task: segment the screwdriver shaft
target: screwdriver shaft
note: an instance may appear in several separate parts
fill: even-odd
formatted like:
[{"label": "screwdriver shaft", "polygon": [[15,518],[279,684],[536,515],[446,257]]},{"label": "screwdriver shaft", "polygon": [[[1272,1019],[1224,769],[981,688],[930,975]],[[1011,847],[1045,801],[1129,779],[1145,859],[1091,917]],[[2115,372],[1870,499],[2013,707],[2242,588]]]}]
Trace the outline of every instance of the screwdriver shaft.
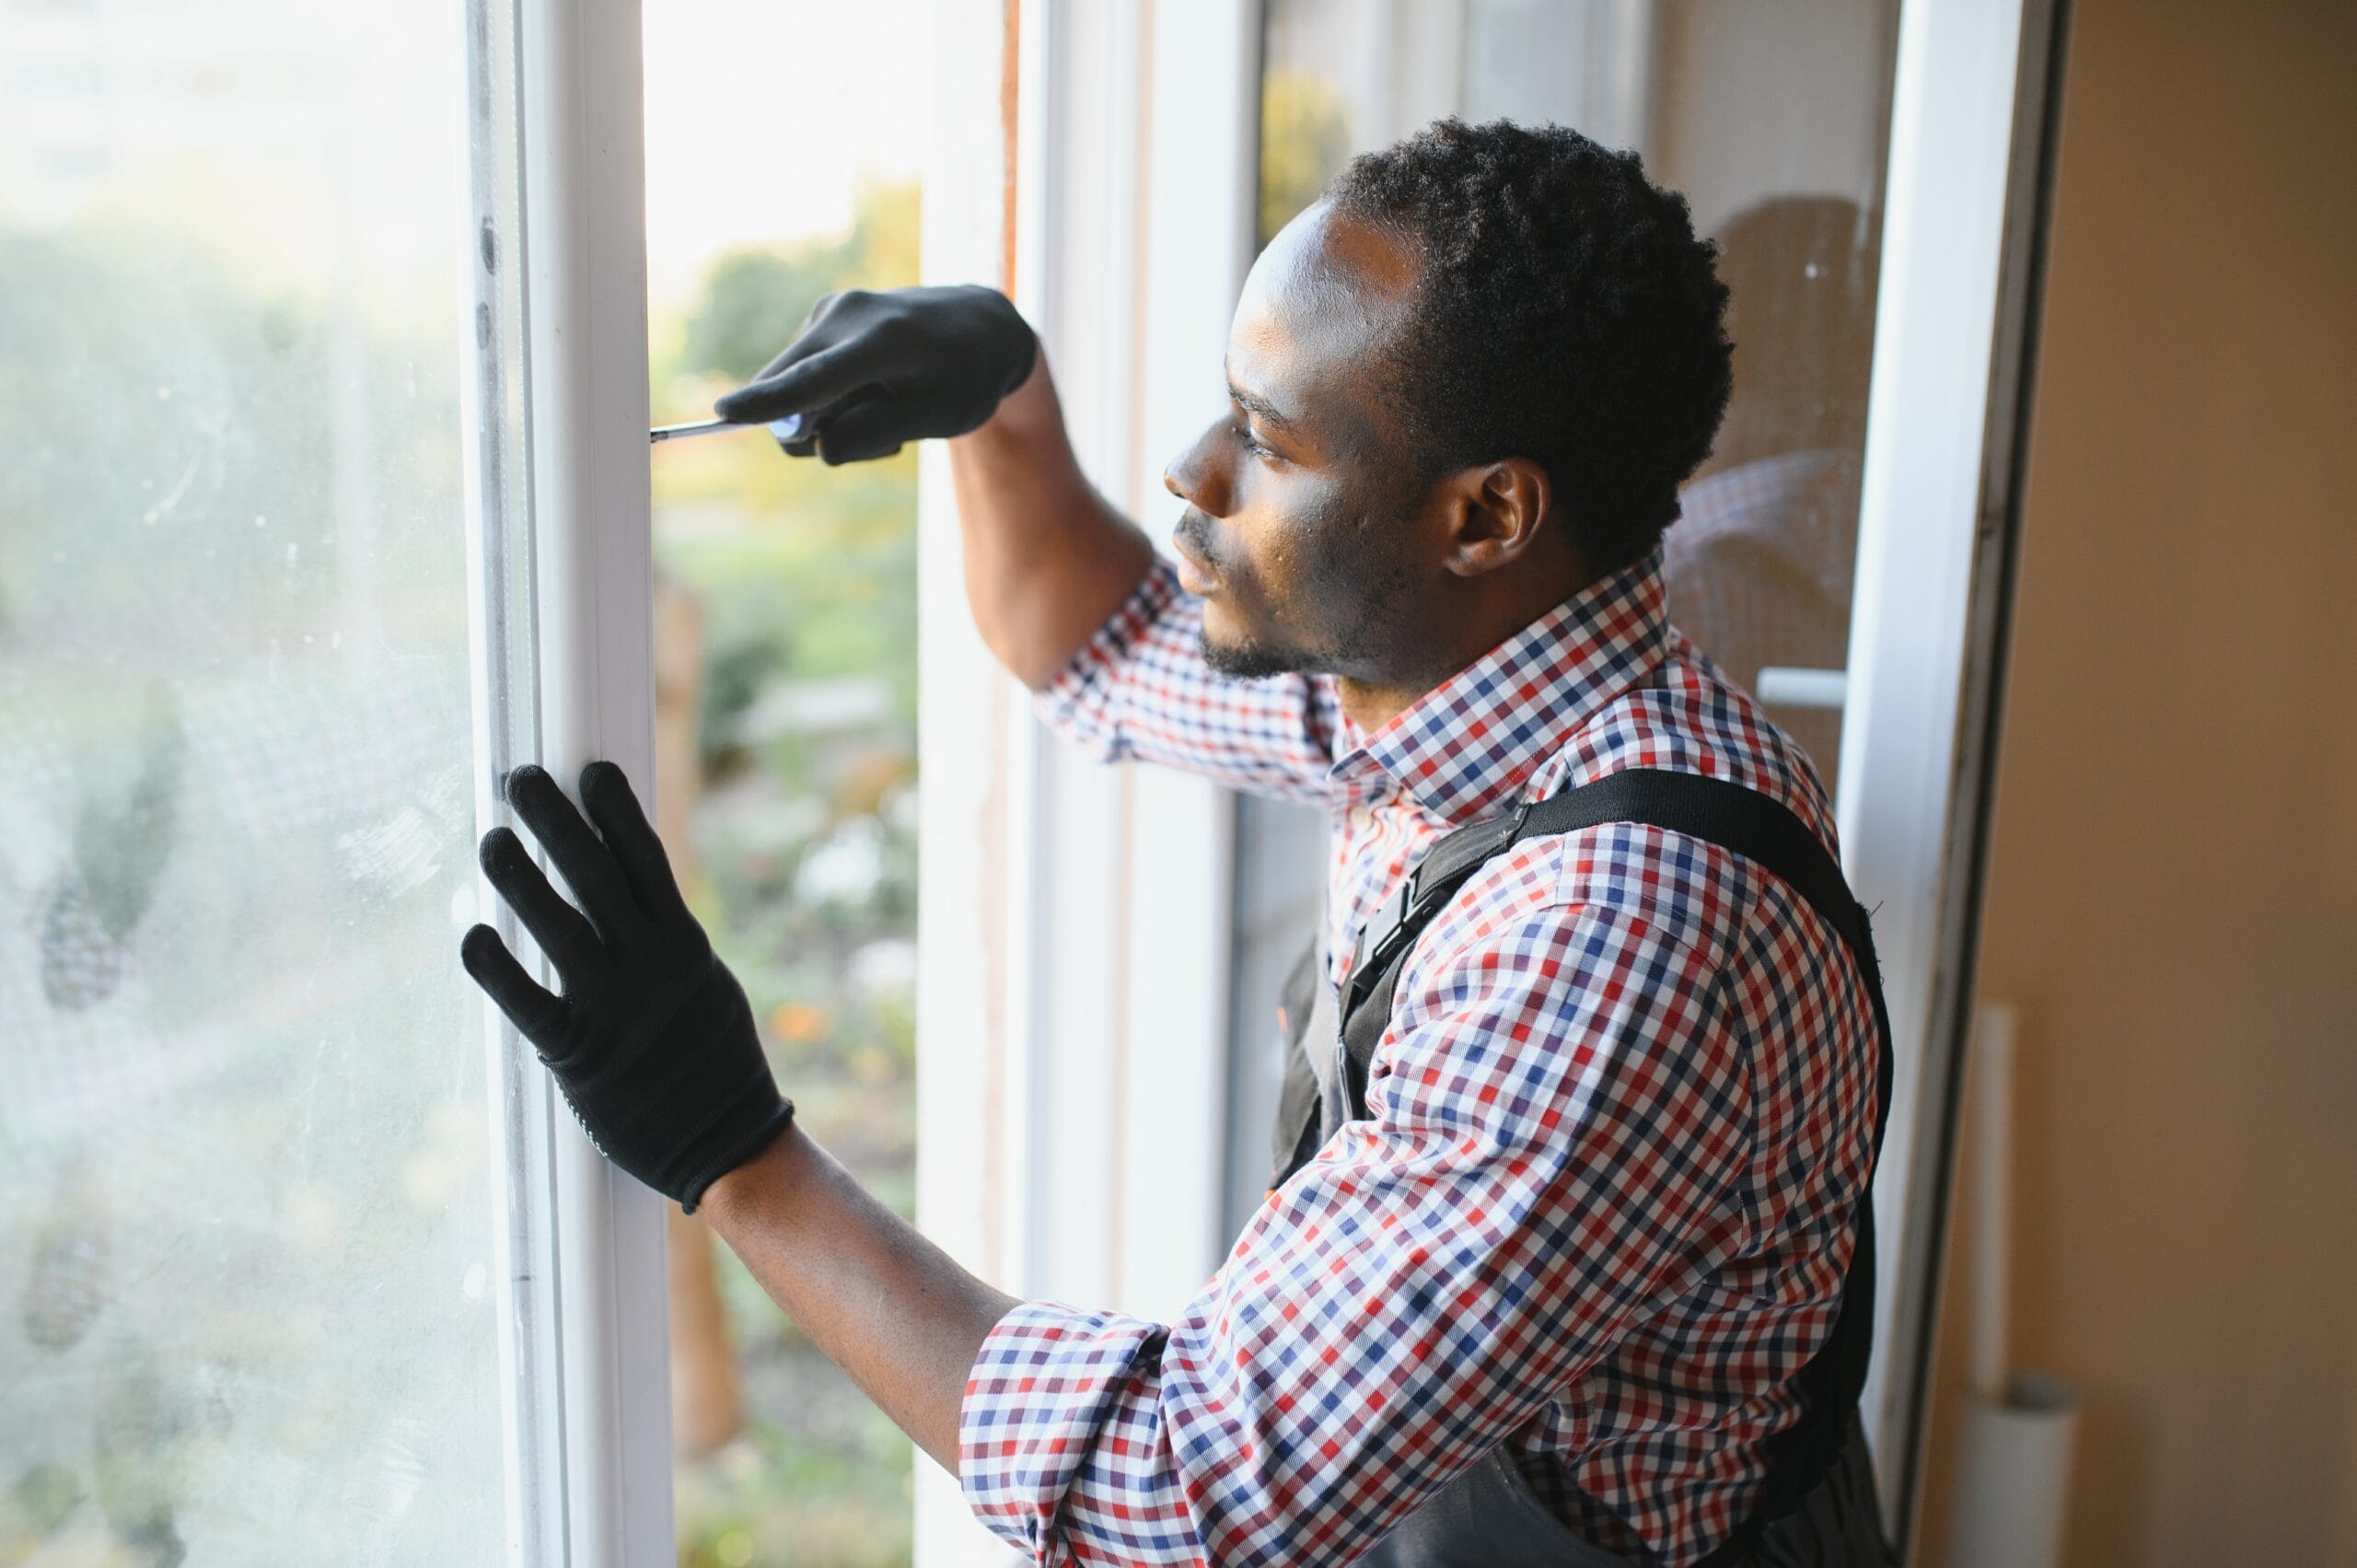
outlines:
[{"label": "screwdriver shaft", "polygon": [[[708,421],[656,427],[650,431],[650,443],[654,443],[758,427],[723,420]],[[803,415],[790,414],[779,420],[769,422],[765,428],[778,441],[790,441],[799,436],[803,426]]]}]

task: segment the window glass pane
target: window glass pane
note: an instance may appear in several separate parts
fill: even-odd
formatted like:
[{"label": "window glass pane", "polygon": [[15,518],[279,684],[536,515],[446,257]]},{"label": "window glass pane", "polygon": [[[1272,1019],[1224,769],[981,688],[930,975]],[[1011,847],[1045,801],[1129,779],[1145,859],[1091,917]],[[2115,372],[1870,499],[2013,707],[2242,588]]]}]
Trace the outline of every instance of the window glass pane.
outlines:
[{"label": "window glass pane", "polygon": [[[841,468],[786,458],[759,431],[657,446],[653,455],[660,827],[718,950],[747,986],[777,1074],[804,1124],[882,1200],[913,1209],[916,807],[916,452]],[[819,0],[710,0],[645,10],[651,397],[658,424],[707,418],[714,397],[759,373],[826,292],[915,285],[925,115],[911,111],[911,84],[931,80],[926,0],[886,0],[855,8]],[[679,1559],[691,1568],[850,1568],[908,1562],[911,1554],[913,1448],[899,1430],[805,1340],[698,1218],[674,1217],[671,1298]],[[714,157],[714,147],[774,148],[767,165]],[[779,93],[779,61],[826,61]]]},{"label": "window glass pane", "polygon": [[474,330],[463,19],[456,6],[11,0],[0,6],[0,403],[13,439],[0,475],[0,1561],[175,1563],[501,1562],[507,1539],[491,1128],[484,1008],[455,962],[457,935],[474,916],[475,721],[470,702],[464,377]]}]

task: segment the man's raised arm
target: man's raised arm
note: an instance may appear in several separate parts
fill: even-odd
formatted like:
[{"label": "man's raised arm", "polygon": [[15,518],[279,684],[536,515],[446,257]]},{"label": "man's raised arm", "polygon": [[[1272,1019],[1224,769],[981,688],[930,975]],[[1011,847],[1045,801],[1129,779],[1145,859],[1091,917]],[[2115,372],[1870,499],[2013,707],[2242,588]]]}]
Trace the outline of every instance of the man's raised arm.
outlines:
[{"label": "man's raised arm", "polygon": [[1036,336],[1005,297],[988,288],[963,286],[842,293],[822,298],[796,339],[748,386],[719,400],[714,410],[724,418],[752,424],[800,413],[812,436],[785,448],[837,464],[886,456],[913,439],[950,437],[970,602],[979,633],[1002,664],[1034,690],[1046,686],[1134,590],[1152,566],[1155,551],[1139,528],[1110,507],[1084,477],[1070,444],[1050,373]]},{"label": "man's raised arm", "polygon": [[1186,593],[1138,528],[1109,506],[1081,472],[1038,339],[1004,296],[981,286],[842,293],[821,300],[798,337],[752,383],[715,403],[722,417],[745,424],[803,415],[805,437],[784,444],[787,452],[841,464],[884,456],[916,439],[949,439],[970,603],[980,634],[1002,664],[1038,693],[1046,722],[1102,761],[1134,760],[1178,768],[1241,790],[1324,805],[1338,714],[1329,686],[1298,676],[1230,681],[1215,675],[1202,654],[1202,602]]}]

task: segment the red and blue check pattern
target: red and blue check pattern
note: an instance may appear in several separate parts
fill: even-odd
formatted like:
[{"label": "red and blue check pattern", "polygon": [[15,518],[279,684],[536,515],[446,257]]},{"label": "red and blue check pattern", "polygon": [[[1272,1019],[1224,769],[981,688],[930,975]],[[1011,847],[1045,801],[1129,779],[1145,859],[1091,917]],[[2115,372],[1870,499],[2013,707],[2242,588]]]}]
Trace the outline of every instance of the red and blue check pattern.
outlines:
[{"label": "red and blue check pattern", "polygon": [[[1830,1330],[1871,1141],[1875,1047],[1868,999],[1839,938],[1786,887],[1715,847],[1645,827],[1615,826],[1527,842],[1488,865],[1424,934],[1401,977],[1361,1120],[1263,1204],[1213,1279],[1173,1324],[1029,1302],[995,1327],[974,1365],[961,1412],[961,1485],[980,1518],[1042,1562],[1293,1564],[1349,1562],[1464,1468],[1502,1442],[1545,1501],[1589,1539],[1643,1562],[1689,1563],[1745,1518],[1759,1492],[1762,1441],[1798,1415],[1790,1380]],[[1658,556],[1586,588],[1369,736],[1355,731],[1323,677],[1223,681],[1200,656],[1201,608],[1160,564],[1040,699],[1049,719],[1104,758],[1166,762],[1252,790],[1328,804],[1337,817],[1329,950],[1340,956],[1430,843],[1449,828],[1628,767],[1672,768],[1732,779],[1782,801],[1831,844],[1830,807],[1805,759],[1666,621]]]}]

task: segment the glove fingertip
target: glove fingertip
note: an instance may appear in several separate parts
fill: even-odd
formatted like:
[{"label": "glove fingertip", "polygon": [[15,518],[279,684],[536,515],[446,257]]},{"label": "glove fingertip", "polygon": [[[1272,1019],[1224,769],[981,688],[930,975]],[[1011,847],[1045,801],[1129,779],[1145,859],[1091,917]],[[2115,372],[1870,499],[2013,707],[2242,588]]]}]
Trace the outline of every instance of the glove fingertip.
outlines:
[{"label": "glove fingertip", "polygon": [[553,787],[553,780],[544,768],[536,762],[526,762],[510,770],[505,782],[505,796],[511,806],[522,806],[525,794],[540,789],[544,784]]},{"label": "glove fingertip", "polygon": [[515,961],[498,933],[488,924],[477,923],[465,932],[459,945],[459,954],[462,966],[468,974],[488,991],[506,981]]},{"label": "glove fingertip", "polygon": [[[502,825],[493,828],[484,833],[478,845],[478,863],[485,872],[494,874],[505,865],[512,864],[515,854],[520,850],[520,841],[510,828]],[[479,926],[474,929],[480,931],[487,928]]]},{"label": "glove fingertip", "polygon": [[715,416],[739,424],[761,424],[805,411],[790,406],[791,388],[780,385],[795,367],[790,365],[772,377],[753,382],[716,398],[712,406]]},{"label": "glove fingertip", "polygon": [[634,792],[631,792],[627,777],[621,766],[608,759],[598,759],[586,763],[579,775],[578,787],[585,800],[594,792],[602,795],[608,788],[617,785],[634,799]]},{"label": "glove fingertip", "polygon": [[460,960],[466,972],[522,1035],[538,1046],[561,1023],[563,1005],[531,979],[494,929],[478,923],[460,938]]},{"label": "glove fingertip", "polygon": [[610,836],[616,828],[628,831],[648,827],[644,807],[639,800],[624,769],[611,761],[598,760],[585,766],[579,780],[581,798],[602,831]]}]

